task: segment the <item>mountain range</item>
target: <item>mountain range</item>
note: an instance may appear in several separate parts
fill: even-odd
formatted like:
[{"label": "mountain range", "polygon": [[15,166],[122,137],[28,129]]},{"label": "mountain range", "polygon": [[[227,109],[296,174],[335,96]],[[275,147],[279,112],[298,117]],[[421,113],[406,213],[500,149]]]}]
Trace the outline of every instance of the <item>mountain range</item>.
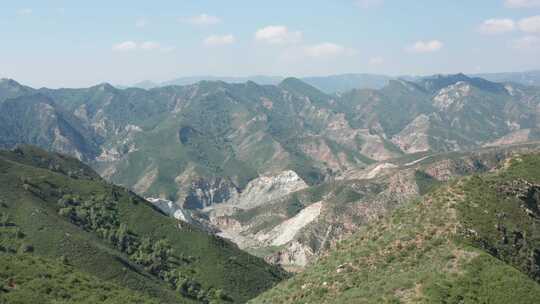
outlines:
[{"label": "mountain range", "polygon": [[[319,227],[316,233],[297,242],[308,225],[327,212],[318,205],[305,209],[325,197],[344,196],[337,201],[355,202],[360,199],[348,184],[363,172],[370,178],[378,171],[395,166],[393,159],[416,159],[430,154],[469,150],[533,141],[539,138],[540,88],[510,83],[497,83],[458,74],[427,77],[415,81],[391,80],[381,89],[357,89],[337,95],[327,94],[298,79],[288,78],[276,85],[260,85],[254,82],[232,84],[219,81],[203,81],[192,85],[163,87],[147,90],[134,88],[119,89],[107,84],[81,89],[33,89],[11,80],[0,81],[0,147],[12,148],[21,143],[36,145],[42,148],[71,155],[89,164],[108,181],[127,187],[142,196],[158,200],[167,213],[179,212],[204,229],[231,239],[243,248],[278,264],[303,267],[325,247],[325,239],[334,239],[353,230],[362,220],[356,219],[345,229],[332,230],[330,223],[344,221],[340,213]],[[274,202],[294,194],[295,198],[278,213]],[[377,199],[380,206],[369,211],[391,209],[395,202]],[[297,221],[293,230],[285,229],[288,220]],[[365,193],[385,191],[377,184]],[[417,194],[416,185],[402,191]],[[274,212],[273,216],[262,219],[256,215]],[[406,201],[408,196],[404,195],[398,201]],[[410,173],[404,180],[411,182]]]},{"label": "mountain range", "polygon": [[[505,294],[513,291],[515,303],[528,303],[537,296],[540,246],[537,242],[538,200],[537,192],[540,126],[540,87],[511,82],[493,82],[484,78],[455,74],[406,79],[388,79],[377,89],[362,87],[331,95],[300,79],[287,78],[273,84],[202,81],[185,85],[169,85],[150,89],[132,88],[120,89],[106,83],[83,89],[34,89],[9,79],[0,80],[0,148],[9,149],[0,153],[0,213],[1,250],[0,277],[5,283],[0,289],[0,299],[22,304],[46,296],[47,301],[91,301],[127,302],[198,302],[311,303],[363,301],[367,303],[394,302],[506,302]],[[44,273],[51,278],[49,286],[31,279]],[[350,85],[349,76],[336,81],[344,88]],[[80,280],[86,285],[83,291],[75,287]],[[281,267],[297,274],[292,279]]]},{"label": "mountain range", "polygon": [[[326,76],[306,77],[301,78],[301,80],[311,85],[328,94],[337,93],[341,93],[355,89],[380,89],[386,85],[391,80],[401,79],[411,81],[416,81],[425,77],[408,75],[392,76],[379,74],[357,73],[352,73],[348,74],[343,74]],[[190,85],[202,81],[222,81],[230,83],[242,83],[252,81],[262,85],[276,85],[286,78],[279,76],[260,76],[236,77],[220,77],[212,76],[184,77],[159,83],[148,80],[142,81],[129,86],[116,86],[120,88],[133,87],[147,89],[172,85]],[[509,82],[531,86],[540,86],[540,71],[534,70],[525,72],[488,73],[480,74],[469,74],[470,77],[477,77],[496,82]]]}]

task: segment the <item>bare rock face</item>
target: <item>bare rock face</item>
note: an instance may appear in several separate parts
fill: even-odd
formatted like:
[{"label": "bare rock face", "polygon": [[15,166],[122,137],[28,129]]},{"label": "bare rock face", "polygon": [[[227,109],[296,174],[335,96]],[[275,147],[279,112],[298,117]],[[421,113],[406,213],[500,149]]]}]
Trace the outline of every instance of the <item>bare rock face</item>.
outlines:
[{"label": "bare rock face", "polygon": [[212,205],[225,203],[239,192],[236,187],[229,179],[219,178],[201,179],[193,181],[184,201],[182,207],[188,209],[202,209]]},{"label": "bare rock face", "polygon": [[108,144],[108,145],[101,148],[101,153],[96,159],[97,162],[108,163],[115,162],[120,160],[130,153],[136,152],[138,149],[135,143],[135,137],[137,134],[142,132],[142,130],[139,126],[128,124],[122,129],[117,131],[117,140],[113,143]]},{"label": "bare rock face", "polygon": [[[343,113],[330,116],[329,122],[325,128],[324,135],[349,148],[355,150],[359,148],[362,154],[377,161],[389,159],[398,155],[395,151],[389,150],[386,146],[383,137],[377,134],[373,134],[367,129],[355,129],[351,127],[344,114]],[[337,156],[342,167],[352,167],[356,164],[362,162],[358,160],[354,163],[350,163],[345,159],[339,159],[339,155]],[[327,159],[320,159],[327,162]],[[358,143],[360,138],[361,144]]]},{"label": "bare rock face", "polygon": [[371,134],[369,130],[364,129],[358,131],[358,136],[364,143],[361,149],[362,154],[363,154],[374,160],[381,161],[389,159],[400,155],[394,151],[392,151],[387,148],[383,137],[379,135]]},{"label": "bare rock face", "polygon": [[427,115],[423,114],[417,117],[399,133],[392,138],[392,142],[401,148],[404,152],[408,153],[412,153],[428,151],[430,149],[428,132],[430,127],[430,119]]},{"label": "bare rock face", "polygon": [[238,208],[249,209],[259,206],[282,197],[290,193],[307,188],[308,186],[294,171],[288,170],[275,175],[268,175],[257,178],[247,184],[246,188],[241,193],[226,202],[229,205],[233,205]]},{"label": "bare rock face", "polygon": [[[353,182],[343,181],[347,189],[343,192],[342,187],[332,188],[323,196],[323,200],[306,204],[293,214],[283,214],[281,210],[289,208],[286,204],[290,204],[290,197],[307,189],[305,184],[291,172],[284,172],[276,176],[258,179],[249,186],[250,192],[246,191],[239,196],[245,195],[258,201],[254,204],[233,204],[242,200],[238,198],[230,202],[205,209],[214,228],[220,231],[218,234],[233,241],[241,248],[263,252],[266,260],[296,271],[304,267],[327,249],[332,247],[338,240],[351,234],[366,222],[376,218],[387,210],[419,194],[414,177],[414,170],[398,171],[388,177],[379,176],[378,172],[382,170],[398,170],[397,166],[387,163],[370,169],[372,173],[366,181]],[[235,216],[244,210],[252,210],[253,216],[247,220],[237,221]],[[278,195],[270,195],[274,200],[266,200],[264,196],[269,188],[276,192],[279,184],[281,187]],[[263,190],[259,192],[252,192],[256,189]],[[351,199],[344,193],[350,193]],[[340,204],[338,213],[336,204]],[[277,210],[271,212],[274,205]],[[263,196],[257,198],[256,193]]]},{"label": "bare rock face", "polygon": [[540,217],[540,185],[534,184],[522,179],[517,179],[498,186],[496,190],[505,196],[514,196],[519,199],[523,202],[523,208],[526,213],[533,217]]},{"label": "bare rock face", "polygon": [[528,141],[531,131],[530,129],[523,129],[521,130],[515,131],[500,138],[494,141],[488,143],[483,146],[489,147],[492,147],[521,143]]},{"label": "bare rock face", "polygon": [[320,138],[313,138],[308,142],[303,144],[301,148],[304,153],[313,159],[323,163],[328,164],[328,167],[337,172],[347,165],[341,162],[338,156],[334,154],[332,150],[328,144],[324,139]]},{"label": "bare rock face", "polygon": [[[255,233],[251,230],[257,225],[258,220],[254,218],[247,223],[243,223],[236,219],[235,215],[241,212],[273,205],[280,201],[290,194],[306,189],[308,185],[293,171],[288,170],[272,175],[263,176],[251,181],[241,193],[237,193],[221,204],[210,205],[199,211],[206,216],[196,216],[196,220],[203,226],[210,227],[210,230],[215,230],[219,236],[229,239],[243,249],[254,249],[270,247],[283,249],[266,256],[266,258],[283,265],[298,265],[305,266],[311,259],[314,253],[310,246],[294,241],[306,227],[317,220],[323,208],[323,203],[316,203],[302,209],[294,216],[281,222],[276,225],[272,225]],[[265,214],[260,214],[265,218]]]},{"label": "bare rock face", "polygon": [[433,99],[433,105],[440,111],[458,111],[462,109],[464,105],[465,97],[469,96],[471,89],[471,85],[462,81],[456,83],[440,90],[437,95]]},{"label": "bare rock face", "polygon": [[137,182],[133,187],[133,190],[137,192],[138,193],[143,193],[147,191],[155,181],[159,173],[157,168],[148,168],[146,172],[143,175]]},{"label": "bare rock face", "polygon": [[294,192],[305,189],[309,186],[293,171],[289,170],[273,175],[266,175],[255,179],[248,183],[243,191],[239,192],[235,192],[230,195],[228,199],[220,204],[208,205],[203,211],[210,215],[210,222],[225,231],[231,230],[227,220],[224,220],[225,216],[229,215],[240,210],[248,210],[269,204]]},{"label": "bare rock face", "polygon": [[457,160],[447,159],[429,165],[424,171],[431,176],[435,178],[440,181],[447,181],[457,176],[462,176],[468,174],[485,170],[484,164],[473,159],[461,159]]},{"label": "bare rock face", "polygon": [[323,202],[318,202],[301,210],[298,214],[275,227],[269,232],[256,235],[257,239],[262,242],[274,246],[281,246],[291,242],[300,231],[305,227],[316,220],[320,216],[323,205]]},{"label": "bare rock face", "polygon": [[193,223],[193,220],[191,216],[188,211],[184,210],[177,205],[173,202],[168,200],[157,198],[145,198],[155,206],[165,213],[172,216],[178,220],[189,223]]},{"label": "bare rock face", "polygon": [[265,260],[270,263],[288,266],[289,270],[296,271],[294,270],[298,270],[290,267],[293,265],[301,267],[305,267],[311,261],[315,255],[312,248],[301,243],[297,241],[290,243],[283,249],[269,256],[265,257]]}]

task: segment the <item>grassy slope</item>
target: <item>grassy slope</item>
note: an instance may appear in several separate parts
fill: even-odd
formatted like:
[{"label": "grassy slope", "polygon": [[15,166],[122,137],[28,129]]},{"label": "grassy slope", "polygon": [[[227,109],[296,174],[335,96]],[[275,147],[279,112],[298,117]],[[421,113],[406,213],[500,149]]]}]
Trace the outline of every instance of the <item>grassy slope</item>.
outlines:
[{"label": "grassy slope", "polygon": [[[99,196],[116,197],[119,222],[127,225],[130,232],[135,235],[167,240],[176,254],[185,258],[186,262],[177,267],[181,272],[201,283],[205,289],[215,288],[223,290],[237,302],[245,301],[270,287],[284,276],[282,272],[259,259],[242,252],[223,240],[212,237],[185,224],[179,229],[174,220],[158,212],[146,202],[123,189],[108,184],[99,178],[87,167],[74,160],[51,155],[39,150],[26,147],[22,156],[9,152],[1,152],[0,157],[0,176],[1,198],[0,213],[9,215],[10,221],[18,226],[25,235],[25,242],[33,246],[35,255],[55,259],[64,255],[76,269],[123,286],[155,296],[166,302],[178,302],[183,298],[157,278],[149,274],[141,267],[129,261],[128,257],[90,231],[85,231],[58,214],[58,205],[59,193],[73,193],[83,198]],[[25,189],[24,184],[32,185],[30,189]]]},{"label": "grassy slope", "polygon": [[159,300],[121,286],[105,282],[97,277],[82,273],[72,266],[66,265],[56,260],[42,258],[26,254],[10,254],[0,253],[0,279],[2,283],[0,287],[0,303],[22,304],[27,303],[115,303],[135,304],[150,303],[160,304]]},{"label": "grassy slope", "polygon": [[502,195],[501,189],[506,189],[508,184],[520,178],[532,183],[540,183],[540,155],[522,157],[500,173],[467,178],[439,188],[418,201],[397,210],[389,217],[382,219],[363,229],[354,237],[338,244],[337,248],[309,269],[255,299],[253,303],[455,303],[533,303],[540,298],[540,286],[534,279],[538,280],[538,254],[540,247],[539,217],[527,215],[525,201],[513,195]]}]

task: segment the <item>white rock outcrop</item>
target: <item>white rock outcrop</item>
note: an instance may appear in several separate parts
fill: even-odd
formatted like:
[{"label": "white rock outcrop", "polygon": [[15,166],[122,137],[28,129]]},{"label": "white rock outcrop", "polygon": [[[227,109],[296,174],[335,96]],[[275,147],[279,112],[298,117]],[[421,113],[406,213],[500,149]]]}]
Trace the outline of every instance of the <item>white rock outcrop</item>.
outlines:
[{"label": "white rock outcrop", "polygon": [[152,198],[150,197],[145,199],[165,213],[172,216],[177,219],[185,222],[190,223],[193,221],[189,213],[183,209],[173,202],[169,200],[158,198]]},{"label": "white rock outcrop", "polygon": [[429,138],[428,133],[430,126],[430,117],[424,114],[418,116],[399,133],[393,137],[391,141],[398,146],[407,153],[411,153],[422,152],[429,150]]},{"label": "white rock outcrop", "polygon": [[253,180],[247,184],[246,188],[237,196],[225,203],[228,205],[232,205],[237,208],[246,209],[250,209],[280,198],[293,192],[307,188],[308,186],[298,175],[295,171],[288,170],[275,175],[262,176]]},{"label": "white rock outcrop", "polygon": [[464,105],[464,98],[470,95],[471,91],[471,86],[467,83],[461,81],[440,90],[437,95],[433,99],[433,105],[440,111],[448,111],[451,107],[455,111],[462,109]]},{"label": "white rock outcrop", "polygon": [[301,210],[298,214],[275,227],[269,232],[257,236],[259,241],[271,244],[273,246],[279,246],[284,245],[293,240],[296,235],[305,227],[316,220],[320,214],[323,206],[323,202],[317,202]]}]

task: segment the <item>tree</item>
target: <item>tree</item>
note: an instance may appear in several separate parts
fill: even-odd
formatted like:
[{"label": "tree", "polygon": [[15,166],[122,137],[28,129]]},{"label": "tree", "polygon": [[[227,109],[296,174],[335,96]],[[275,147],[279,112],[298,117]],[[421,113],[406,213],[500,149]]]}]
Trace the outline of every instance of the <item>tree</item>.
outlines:
[{"label": "tree", "polygon": [[25,236],[21,229],[18,227],[16,227],[15,230],[15,234],[16,238],[21,239]]},{"label": "tree", "polygon": [[34,247],[32,245],[28,244],[21,244],[19,248],[19,252],[22,253],[27,253],[32,252],[34,251]]},{"label": "tree", "polygon": [[129,234],[127,226],[125,223],[121,223],[116,233],[116,237],[118,242],[118,248],[123,252],[125,252],[129,246]]},{"label": "tree", "polygon": [[61,263],[65,265],[69,265],[69,261],[67,257],[64,255],[62,255],[59,259]]},{"label": "tree", "polygon": [[10,221],[9,214],[5,213],[6,214],[1,214],[0,219],[0,226],[4,226],[4,227],[8,226]]}]

